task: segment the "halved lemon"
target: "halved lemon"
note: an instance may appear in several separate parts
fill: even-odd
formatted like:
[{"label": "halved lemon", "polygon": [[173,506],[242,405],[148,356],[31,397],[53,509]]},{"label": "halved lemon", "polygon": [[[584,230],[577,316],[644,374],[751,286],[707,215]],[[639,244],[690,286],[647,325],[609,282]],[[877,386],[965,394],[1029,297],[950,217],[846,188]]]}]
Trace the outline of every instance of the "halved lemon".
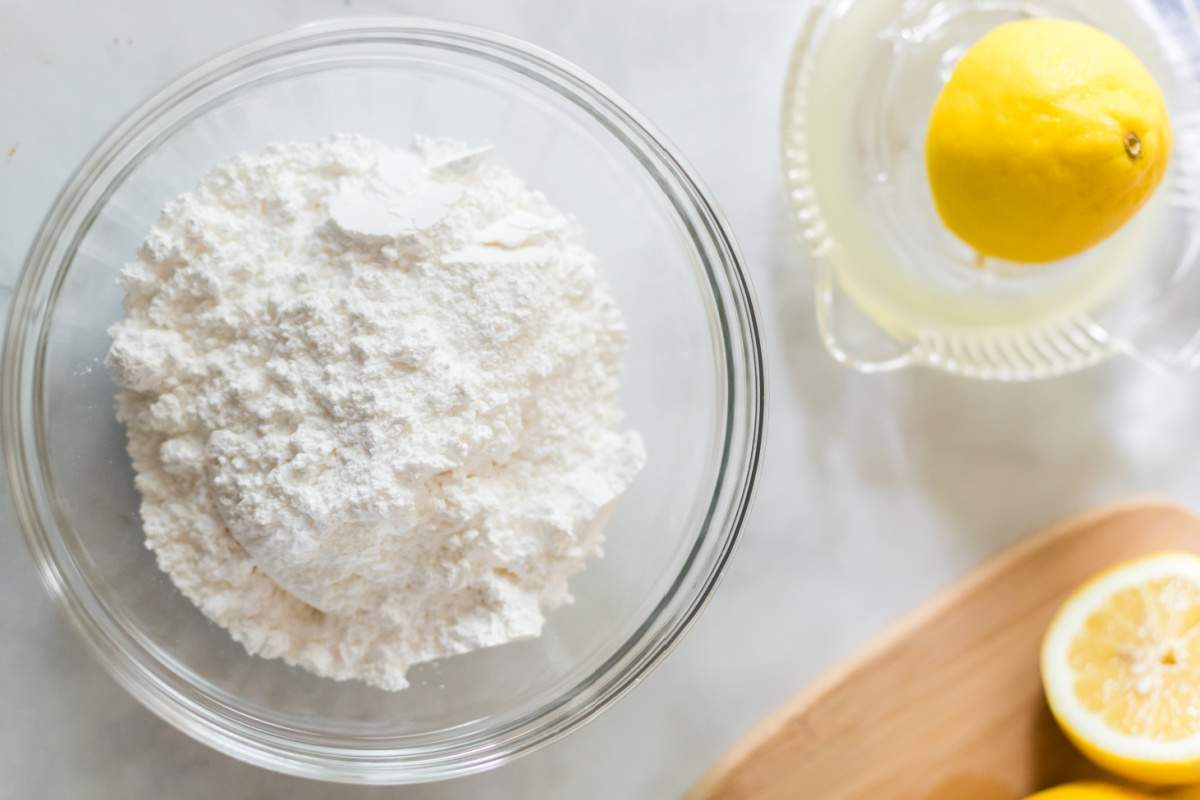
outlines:
[{"label": "halved lemon", "polygon": [[1048,630],[1043,644],[1041,669],[1045,691],[1052,713],[1073,743],[1094,762],[1119,775],[1155,784],[1200,782],[1200,556],[1182,552],[1166,552],[1131,561],[1104,572],[1079,588],[1063,605]]}]

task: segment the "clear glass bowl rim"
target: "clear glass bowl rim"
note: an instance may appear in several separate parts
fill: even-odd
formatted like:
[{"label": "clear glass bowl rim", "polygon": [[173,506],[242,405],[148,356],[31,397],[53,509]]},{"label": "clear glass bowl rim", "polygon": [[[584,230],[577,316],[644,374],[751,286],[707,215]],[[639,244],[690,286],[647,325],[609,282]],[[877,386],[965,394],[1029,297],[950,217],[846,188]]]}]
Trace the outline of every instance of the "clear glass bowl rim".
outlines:
[{"label": "clear glass bowl rim", "polygon": [[[717,584],[742,529],[752,501],[764,435],[766,385],[753,293],[728,225],[692,171],[658,132],[606,87],[570,62],[515,38],[474,27],[410,17],[341,19],[312,23],[236,47],[187,72],[150,97],[118,123],[83,160],[54,201],[30,246],[11,305],[0,366],[0,428],[14,511],[43,582],[95,658],[132,696],[173,726],[221,752],[262,767],[298,776],[349,783],[396,784],[436,780],[488,770],[557,740],[589,720],[639,682],[690,626]],[[402,748],[386,740],[302,735],[231,708],[159,661],[95,591],[59,528],[42,437],[43,364],[54,304],[81,240],[113,189],[155,144],[204,108],[205,92],[217,87],[219,98],[251,82],[246,73],[272,60],[343,46],[369,43],[418,45],[470,54],[537,81],[590,114],[633,153],[670,200],[700,254],[715,313],[713,334],[722,348],[725,415],[719,470],[704,522],[668,592],[634,634],[597,670],[560,696],[500,729],[466,735],[435,731],[417,743],[408,735]]]}]

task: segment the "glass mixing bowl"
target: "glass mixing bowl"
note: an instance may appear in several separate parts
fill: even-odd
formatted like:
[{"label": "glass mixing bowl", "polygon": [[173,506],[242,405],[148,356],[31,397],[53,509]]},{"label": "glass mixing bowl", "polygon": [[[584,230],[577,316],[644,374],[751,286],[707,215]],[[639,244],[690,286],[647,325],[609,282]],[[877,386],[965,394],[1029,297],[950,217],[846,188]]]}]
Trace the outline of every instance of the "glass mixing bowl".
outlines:
[{"label": "glass mixing bowl", "polygon": [[[14,506],[43,580],[94,654],[122,686],[161,717],[204,743],[256,765],[303,776],[346,782],[399,783],[439,779],[494,767],[560,737],[593,716],[637,682],[674,644],[712,591],[745,520],[758,462],[764,416],[763,366],[750,291],[731,234],[706,193],[664,140],[612,93],[568,62],[510,38],[454,25],[403,19],[324,22],[242,46],[187,74],[144,103],[101,142],[67,183],[36,237],[14,296],[3,352],[2,429]],[[577,602],[551,614],[543,637],[420,666],[411,672],[412,688],[396,693],[324,680],[277,661],[251,657],[180,595],[144,546],[123,431],[114,418],[114,386],[102,362],[108,345],[106,330],[122,313],[116,273],[132,256],[164,202],[187,189],[216,161],[279,139],[311,140],[342,130],[404,145],[417,133],[495,145],[496,157],[581,221],[627,319],[630,340],[623,395],[629,424],[644,434],[650,459],[608,524],[606,555],[571,582]]]},{"label": "glass mixing bowl", "polygon": [[[1181,370],[1200,367],[1200,177],[1200,12],[1194,0],[816,0],[810,9],[792,59],[784,95],[782,143],[786,183],[802,237],[814,259],[818,325],[830,353],[841,362],[868,373],[922,365],[983,379],[1024,380],[1050,377],[1085,368],[1117,352],[1156,366]],[[1118,234],[1082,255],[1046,266],[1024,266],[989,260],[979,269],[973,252],[946,229],[937,215],[925,173],[924,142],[933,103],[960,56],[990,29],[1005,22],[1041,15],[1081,20],[1113,33],[1136,52],[1164,90],[1176,139],[1167,175],[1152,201]]]}]

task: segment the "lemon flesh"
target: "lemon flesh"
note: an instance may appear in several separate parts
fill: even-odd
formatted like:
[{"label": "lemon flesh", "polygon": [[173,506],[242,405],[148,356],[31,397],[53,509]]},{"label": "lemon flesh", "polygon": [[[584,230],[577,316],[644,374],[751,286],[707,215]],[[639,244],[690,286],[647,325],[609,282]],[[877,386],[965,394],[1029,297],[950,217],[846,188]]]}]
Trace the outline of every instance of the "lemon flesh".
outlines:
[{"label": "lemon flesh", "polygon": [[1050,709],[1068,737],[1093,761],[1116,774],[1150,784],[1200,782],[1200,557],[1187,553],[1164,553],[1121,565],[1088,582],[1066,601],[1048,630],[1042,652],[1042,678]]},{"label": "lemon flesh", "polygon": [[981,255],[1028,263],[1048,262],[1075,255],[1109,237],[1141,208],[1162,180],[1173,141],[1164,97],[1148,70],[1126,46],[1109,35],[1082,23],[1051,19],[1032,19],[1004,24],[990,32],[965,53],[935,102],[926,142],[926,166],[937,211],[947,226]]}]

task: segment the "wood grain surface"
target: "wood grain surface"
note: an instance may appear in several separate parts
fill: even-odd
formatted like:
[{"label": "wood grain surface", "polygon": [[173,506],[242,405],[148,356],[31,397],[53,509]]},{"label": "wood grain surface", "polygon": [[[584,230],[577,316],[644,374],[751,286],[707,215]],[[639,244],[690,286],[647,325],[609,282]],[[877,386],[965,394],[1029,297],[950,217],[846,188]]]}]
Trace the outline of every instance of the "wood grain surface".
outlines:
[{"label": "wood grain surface", "polygon": [[1012,800],[1060,782],[1099,775],[1063,738],[1044,703],[1039,676],[1039,650],[1044,631],[1056,609],[1074,588],[1100,570],[1132,557],[1168,549],[1200,550],[1200,521],[1183,507],[1149,499],[1107,508],[1037,534],[1001,555],[898,626],[878,644],[820,684],[794,698],[727,755],[690,794],[691,800]]}]

